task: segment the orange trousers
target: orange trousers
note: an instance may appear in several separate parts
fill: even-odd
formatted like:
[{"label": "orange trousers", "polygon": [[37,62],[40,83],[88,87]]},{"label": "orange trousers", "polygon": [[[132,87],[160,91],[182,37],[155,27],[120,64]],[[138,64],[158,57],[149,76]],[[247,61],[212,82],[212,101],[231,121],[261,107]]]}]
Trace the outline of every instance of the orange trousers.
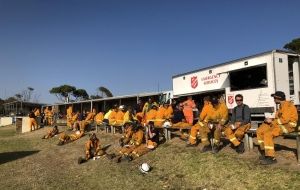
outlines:
[{"label": "orange trousers", "polygon": [[265,156],[275,157],[275,152],[273,138],[282,135],[284,130],[288,131],[289,133],[294,131],[295,129],[288,124],[284,125],[278,125],[274,123],[270,124],[262,123],[257,130],[257,140],[261,150],[265,150]]},{"label": "orange trousers", "polygon": [[[35,130],[39,127],[38,126],[35,118],[30,118],[29,123],[30,131]],[[33,125],[33,130],[32,128]]]},{"label": "orange trousers", "polygon": [[238,146],[243,139],[244,138],[244,134],[251,128],[251,124],[249,123],[250,124],[243,125],[236,129],[232,130],[232,129],[228,124],[226,127],[224,131],[226,138],[230,140],[230,141],[234,146]]},{"label": "orange trousers", "polygon": [[[208,123],[204,123],[204,126],[200,126],[199,124],[199,132],[201,140],[201,143],[205,146],[209,145],[210,143],[209,138],[208,140],[208,135],[213,132],[213,142],[215,145],[219,145],[221,137],[221,131],[222,133],[221,129],[217,129],[215,126],[214,129],[210,129],[207,124]],[[196,140],[195,138],[194,140]]]}]

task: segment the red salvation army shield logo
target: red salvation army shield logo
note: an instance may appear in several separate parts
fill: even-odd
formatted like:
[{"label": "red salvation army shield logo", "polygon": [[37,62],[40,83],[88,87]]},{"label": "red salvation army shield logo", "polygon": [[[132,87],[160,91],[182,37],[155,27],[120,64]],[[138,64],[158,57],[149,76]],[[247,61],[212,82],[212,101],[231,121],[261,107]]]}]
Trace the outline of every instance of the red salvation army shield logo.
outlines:
[{"label": "red salvation army shield logo", "polygon": [[192,78],[191,76],[191,87],[195,89],[198,85],[198,81],[197,76],[193,76]]},{"label": "red salvation army shield logo", "polygon": [[234,96],[233,95],[229,95],[228,98],[228,102],[229,104],[233,104],[234,102]]}]

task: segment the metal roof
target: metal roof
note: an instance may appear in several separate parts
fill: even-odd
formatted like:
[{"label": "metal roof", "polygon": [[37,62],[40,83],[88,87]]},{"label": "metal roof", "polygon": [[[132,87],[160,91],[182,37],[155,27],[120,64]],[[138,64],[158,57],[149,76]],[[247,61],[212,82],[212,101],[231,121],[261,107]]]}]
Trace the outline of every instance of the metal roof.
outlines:
[{"label": "metal roof", "polygon": [[34,102],[22,101],[17,101],[19,100],[11,102],[3,103],[3,105],[6,105],[18,103],[26,104],[37,105],[47,105],[44,103],[38,103]]},{"label": "metal roof", "polygon": [[218,64],[206,67],[205,67],[195,70],[172,76],[172,79],[178,77],[179,77],[190,74],[201,71],[209,69],[216,68],[216,67],[226,65],[235,62],[249,59],[255,57],[261,56],[272,53],[273,52],[283,53],[287,53],[296,55],[300,55],[293,51],[283,50],[274,49],[276,50],[272,50],[264,52],[249,56],[233,60]]}]

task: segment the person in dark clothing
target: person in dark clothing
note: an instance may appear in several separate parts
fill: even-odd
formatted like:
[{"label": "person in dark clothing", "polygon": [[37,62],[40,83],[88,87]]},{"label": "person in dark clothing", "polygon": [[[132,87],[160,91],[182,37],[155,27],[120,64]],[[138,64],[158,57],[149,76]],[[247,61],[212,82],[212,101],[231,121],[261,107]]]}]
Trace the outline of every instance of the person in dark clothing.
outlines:
[{"label": "person in dark clothing", "polygon": [[232,116],[230,121],[227,125],[224,131],[225,134],[227,138],[228,138],[235,148],[237,153],[241,154],[245,151],[243,142],[242,141],[244,137],[244,135],[251,127],[251,123],[250,118],[251,112],[249,106],[243,103],[243,97],[240,93],[235,96],[235,100],[237,105],[232,111]]}]

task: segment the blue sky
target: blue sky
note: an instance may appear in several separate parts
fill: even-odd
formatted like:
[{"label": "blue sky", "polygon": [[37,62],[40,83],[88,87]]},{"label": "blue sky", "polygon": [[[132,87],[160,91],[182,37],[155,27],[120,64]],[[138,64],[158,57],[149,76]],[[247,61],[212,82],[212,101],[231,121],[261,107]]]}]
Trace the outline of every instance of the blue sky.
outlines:
[{"label": "blue sky", "polygon": [[157,91],[159,86],[160,90],[167,90],[172,88],[172,76],[181,73],[273,49],[282,49],[284,44],[300,36],[299,13],[300,1],[294,0],[279,1],[253,0],[249,1],[239,0],[213,0],[207,1],[191,0],[56,0],[0,0],[0,98],[4,99],[25,89],[29,86],[33,87],[41,102],[50,103],[57,101],[56,97],[48,92],[52,87],[67,84],[86,89],[89,94],[96,94],[97,87],[104,86],[110,89],[114,95],[121,95]]}]

